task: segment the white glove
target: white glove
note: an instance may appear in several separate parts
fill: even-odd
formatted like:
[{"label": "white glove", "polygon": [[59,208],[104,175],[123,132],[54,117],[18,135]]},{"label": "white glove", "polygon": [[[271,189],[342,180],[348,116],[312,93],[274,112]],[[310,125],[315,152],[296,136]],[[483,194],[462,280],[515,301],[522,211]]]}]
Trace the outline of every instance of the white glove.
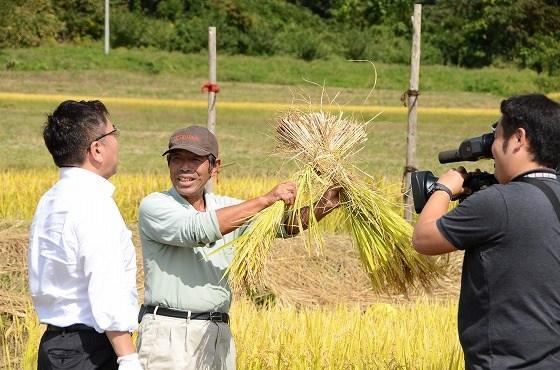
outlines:
[{"label": "white glove", "polygon": [[117,362],[119,366],[117,370],[143,370],[143,369],[139,360],[138,355],[137,353],[132,353],[127,355],[123,356],[117,358]]}]

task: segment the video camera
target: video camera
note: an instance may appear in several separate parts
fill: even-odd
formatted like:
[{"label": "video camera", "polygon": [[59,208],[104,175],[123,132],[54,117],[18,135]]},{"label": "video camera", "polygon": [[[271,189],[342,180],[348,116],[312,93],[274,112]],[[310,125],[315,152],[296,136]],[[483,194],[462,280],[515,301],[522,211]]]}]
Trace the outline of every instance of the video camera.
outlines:
[{"label": "video camera", "polygon": [[[439,162],[443,164],[464,161],[477,161],[481,159],[488,159],[493,158],[491,150],[492,144],[494,140],[494,133],[490,132],[477,137],[466,139],[461,143],[458,149],[440,152],[438,155]],[[415,212],[420,214],[430,196],[434,185],[438,179],[431,171],[416,171],[411,174],[411,183]],[[468,189],[468,193],[458,198],[459,201],[466,199],[469,195],[486,187],[498,183],[493,173],[478,171],[468,173],[463,184],[463,188]]]}]

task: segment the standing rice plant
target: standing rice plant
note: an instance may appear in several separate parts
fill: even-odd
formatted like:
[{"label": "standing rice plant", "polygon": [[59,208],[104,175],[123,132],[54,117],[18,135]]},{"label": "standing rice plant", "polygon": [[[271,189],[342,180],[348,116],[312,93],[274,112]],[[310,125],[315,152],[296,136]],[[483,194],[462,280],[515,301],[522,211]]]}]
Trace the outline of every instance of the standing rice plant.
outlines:
[{"label": "standing rice plant", "polygon": [[238,351],[237,366],[242,369],[309,369],[318,370],[361,369],[460,370],[464,369],[463,355],[456,332],[456,304],[451,301],[436,302],[425,300],[419,300],[411,304],[372,304],[365,310],[358,306],[348,305],[308,308],[285,307],[281,305],[260,309],[247,300],[237,300],[232,307],[232,316],[237,317],[232,323],[232,330]]},{"label": "standing rice plant", "polygon": [[0,368],[9,370],[12,369],[18,369],[29,370],[37,368],[37,349],[44,329],[40,324],[37,316],[33,310],[31,304],[28,300],[22,313],[18,310],[18,314],[10,314],[6,312],[0,312],[0,347],[1,351],[0,362]]}]

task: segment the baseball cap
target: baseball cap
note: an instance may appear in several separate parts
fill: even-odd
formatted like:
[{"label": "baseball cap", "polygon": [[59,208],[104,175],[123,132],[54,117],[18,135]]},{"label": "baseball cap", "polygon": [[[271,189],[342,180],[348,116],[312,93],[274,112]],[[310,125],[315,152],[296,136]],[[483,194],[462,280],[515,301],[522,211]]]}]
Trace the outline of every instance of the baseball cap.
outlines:
[{"label": "baseball cap", "polygon": [[178,130],[173,133],[169,139],[168,150],[163,153],[162,156],[166,155],[171,151],[177,149],[181,149],[189,151],[197,155],[205,156],[211,154],[218,158],[218,144],[215,135],[206,128],[201,126],[190,126]]}]

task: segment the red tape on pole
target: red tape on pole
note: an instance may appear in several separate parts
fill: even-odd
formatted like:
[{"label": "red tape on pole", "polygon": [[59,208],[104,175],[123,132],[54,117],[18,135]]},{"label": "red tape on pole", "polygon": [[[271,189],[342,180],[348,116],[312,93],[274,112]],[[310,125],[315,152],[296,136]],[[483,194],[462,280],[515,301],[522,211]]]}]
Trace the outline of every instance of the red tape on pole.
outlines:
[{"label": "red tape on pole", "polygon": [[220,89],[218,85],[219,84],[214,84],[210,82],[207,82],[201,86],[201,92],[205,92],[209,93],[211,92],[215,93],[219,93]]}]

